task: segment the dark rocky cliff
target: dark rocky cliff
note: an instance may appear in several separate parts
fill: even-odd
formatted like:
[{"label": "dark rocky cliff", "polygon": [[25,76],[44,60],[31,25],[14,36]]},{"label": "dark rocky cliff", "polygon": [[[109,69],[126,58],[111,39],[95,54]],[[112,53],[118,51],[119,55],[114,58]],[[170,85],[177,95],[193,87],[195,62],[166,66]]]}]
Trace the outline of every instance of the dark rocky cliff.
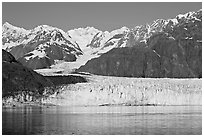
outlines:
[{"label": "dark rocky cliff", "polygon": [[[183,15],[179,15],[173,20],[169,20],[166,26],[164,21],[159,25],[158,22],[154,22],[161,27],[155,27],[160,29],[156,33],[152,34],[147,38],[145,43],[129,38],[128,42],[126,46],[131,48],[123,48],[113,49],[98,58],[93,59],[87,62],[84,66],[80,67],[77,71],[89,72],[94,74],[105,75],[119,76],[136,77],[154,77],[159,78],[163,77],[174,78],[202,78],[202,10],[195,12],[190,12]],[[161,22],[163,20],[156,20]]]},{"label": "dark rocky cliff", "polygon": [[93,59],[87,62],[84,66],[80,67],[77,71],[87,72],[100,75],[120,76],[135,77],[148,77],[161,78],[165,77],[172,78],[192,78],[196,77],[201,78],[202,76],[202,49],[201,45],[194,48],[194,44],[182,44],[180,40],[173,39],[164,33],[160,33],[150,38],[146,46],[136,46],[129,48],[116,48],[102,55],[98,58]]}]

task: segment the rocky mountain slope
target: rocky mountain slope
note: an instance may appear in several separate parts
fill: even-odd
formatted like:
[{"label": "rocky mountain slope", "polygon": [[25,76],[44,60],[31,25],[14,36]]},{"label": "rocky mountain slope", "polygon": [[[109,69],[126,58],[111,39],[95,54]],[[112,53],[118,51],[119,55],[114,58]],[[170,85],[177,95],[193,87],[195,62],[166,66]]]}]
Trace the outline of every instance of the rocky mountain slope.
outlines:
[{"label": "rocky mountain slope", "polygon": [[[140,30],[133,30],[127,35],[130,35],[126,44],[126,46],[131,48],[120,48],[114,49],[104,54],[98,58],[93,59],[87,62],[86,65],[80,67],[77,71],[89,72],[94,74],[107,75],[121,76],[142,77],[171,77],[175,78],[194,77],[202,77],[202,10],[195,12],[190,12],[183,15],[178,15],[175,19],[167,20],[168,21],[159,20],[155,21],[164,25],[156,25],[156,31],[151,27],[144,36],[140,34]],[[149,33],[153,31],[155,33]],[[146,31],[141,31],[142,33]],[[139,37],[137,37],[137,33]]]},{"label": "rocky mountain slope", "polygon": [[54,64],[55,60],[75,61],[77,57],[78,56],[82,54],[82,52],[78,44],[72,41],[72,39],[63,31],[57,28],[45,25],[42,25],[35,28],[31,30],[26,30],[15,27],[7,23],[6,22],[3,26],[3,35],[2,33],[3,49],[4,49],[8,51],[20,62],[24,65],[28,67],[33,69],[44,68],[48,67],[53,64]]},{"label": "rocky mountain slope", "polygon": [[2,50],[2,97],[13,96],[17,95],[18,94],[24,94],[24,92],[29,92],[25,94],[29,94],[34,96],[38,96],[42,95],[44,88],[47,87],[53,86],[53,84],[50,80],[45,78],[41,75],[30,69],[23,66],[22,64],[15,60],[15,58],[8,52],[4,50]]}]

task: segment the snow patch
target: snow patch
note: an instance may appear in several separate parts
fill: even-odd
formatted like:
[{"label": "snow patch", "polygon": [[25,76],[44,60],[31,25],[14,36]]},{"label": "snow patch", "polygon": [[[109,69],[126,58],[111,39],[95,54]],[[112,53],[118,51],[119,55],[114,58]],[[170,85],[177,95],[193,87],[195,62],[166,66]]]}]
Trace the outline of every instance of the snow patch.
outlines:
[{"label": "snow patch", "polygon": [[161,57],[154,49],[153,52],[157,54],[157,56]]},{"label": "snow patch", "polygon": [[32,53],[33,55],[26,57],[24,58],[27,60],[29,60],[36,57],[41,58],[45,57],[46,55],[45,51],[41,50],[42,51],[36,50],[34,50],[28,53],[28,54]]},{"label": "snow patch", "polygon": [[175,40],[175,38],[171,36],[168,38]]},{"label": "snow patch", "polygon": [[13,47],[17,46],[18,44],[13,42],[12,40],[10,43],[4,43],[6,44],[2,45],[2,49],[9,51],[9,49],[11,49]]},{"label": "snow patch", "polygon": [[178,21],[175,17],[174,19],[169,19],[173,22],[173,26],[174,25],[178,24]]},{"label": "snow patch", "polygon": [[142,42],[147,43],[147,41],[148,40],[144,39],[139,42]]},{"label": "snow patch", "polygon": [[193,39],[193,37],[185,37],[185,39]]}]

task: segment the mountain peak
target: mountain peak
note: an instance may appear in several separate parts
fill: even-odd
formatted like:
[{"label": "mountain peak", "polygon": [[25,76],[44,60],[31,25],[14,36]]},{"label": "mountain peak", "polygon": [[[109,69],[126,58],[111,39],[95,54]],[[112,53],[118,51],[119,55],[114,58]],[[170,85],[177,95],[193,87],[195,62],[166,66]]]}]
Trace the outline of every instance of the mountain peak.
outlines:
[{"label": "mountain peak", "polygon": [[23,32],[27,31],[27,30],[23,28],[17,27],[7,22],[5,22],[2,27],[3,33],[5,30],[9,30],[7,29],[22,31],[20,32],[25,31]]},{"label": "mountain peak", "polygon": [[202,9],[197,10],[199,11],[191,11],[183,14],[179,14],[175,17],[178,19],[187,18],[187,19],[192,17],[193,15],[199,13],[200,11],[202,15]]},{"label": "mountain peak", "polygon": [[89,30],[99,30],[93,27],[88,26],[84,29]]},{"label": "mountain peak", "polygon": [[3,27],[14,27],[14,26],[7,22],[6,21],[3,25]]},{"label": "mountain peak", "polygon": [[73,32],[77,33],[81,33],[82,35],[82,33],[93,32],[98,32],[99,30],[93,27],[88,26],[84,28],[79,27],[81,28],[77,28],[70,30],[66,31],[69,33],[73,33]]},{"label": "mountain peak", "polygon": [[58,28],[47,25],[40,25],[36,27],[32,30],[36,31],[40,31],[44,30],[47,31],[51,31]]},{"label": "mountain peak", "polygon": [[129,28],[125,26],[124,26],[119,30],[128,31],[129,31]]}]

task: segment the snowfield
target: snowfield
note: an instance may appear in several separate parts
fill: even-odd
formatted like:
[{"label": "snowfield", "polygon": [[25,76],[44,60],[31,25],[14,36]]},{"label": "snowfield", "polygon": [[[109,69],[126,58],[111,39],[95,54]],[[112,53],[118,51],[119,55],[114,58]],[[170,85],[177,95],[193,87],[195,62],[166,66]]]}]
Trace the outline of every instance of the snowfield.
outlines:
[{"label": "snowfield", "polygon": [[82,106],[99,105],[103,106],[104,105],[202,105],[202,79],[174,79],[164,78],[160,79],[146,78],[133,78],[117,77],[97,76],[86,76],[89,81],[88,83],[80,83],[68,85],[61,86],[55,93],[46,98],[42,99],[42,103],[49,104],[64,106]]}]

